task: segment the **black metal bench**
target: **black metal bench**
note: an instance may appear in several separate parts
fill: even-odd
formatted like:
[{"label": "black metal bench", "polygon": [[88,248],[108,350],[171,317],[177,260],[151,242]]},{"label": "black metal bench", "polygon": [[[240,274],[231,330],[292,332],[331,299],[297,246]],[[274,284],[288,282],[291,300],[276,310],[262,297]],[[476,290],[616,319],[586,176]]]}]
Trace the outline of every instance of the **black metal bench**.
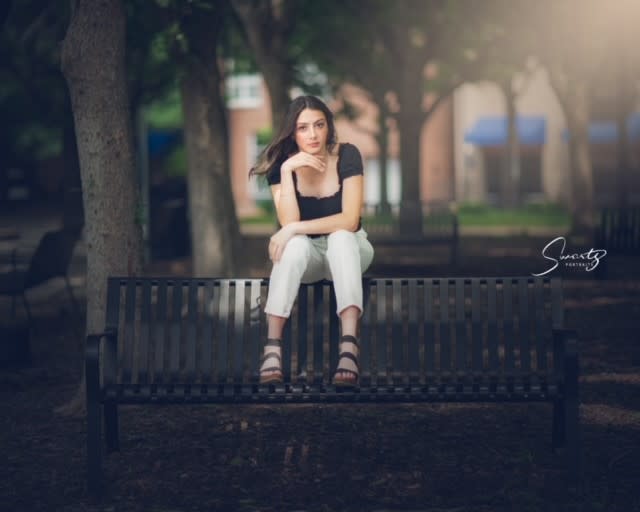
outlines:
[{"label": "black metal bench", "polygon": [[369,278],[363,280],[365,303],[361,327],[360,386],[358,390],[336,390],[330,380],[338,360],[337,343],[339,327],[333,290],[329,281],[302,286],[284,337],[283,360],[284,385],[266,386],[258,385],[258,364],[267,330],[263,308],[268,280],[115,278],[109,278],[105,333],[88,336],[86,358],[88,438],[88,482],[90,491],[100,493],[102,486],[102,414],[108,451],[119,449],[118,407],[127,404],[259,404],[327,403],[485,402],[550,402],[553,406],[553,448],[565,446],[570,475],[575,478],[579,470],[578,376],[577,340],[573,332],[563,329],[562,289],[559,278],[417,278],[405,279]]},{"label": "black metal bench", "polygon": [[459,241],[459,225],[457,212],[455,206],[446,202],[431,202],[423,203],[422,231],[419,235],[403,233],[399,224],[397,206],[388,214],[379,214],[377,206],[367,205],[363,208],[363,227],[367,231],[369,240],[376,246],[429,246],[440,245],[449,248],[449,263],[453,266],[457,265]]},{"label": "black metal bench", "polygon": [[601,213],[600,223],[595,233],[595,248],[607,250],[607,254],[595,269],[597,276],[602,278],[607,276],[609,267],[608,263],[611,258],[617,256],[640,256],[640,207],[629,207],[625,208],[604,208]]}]

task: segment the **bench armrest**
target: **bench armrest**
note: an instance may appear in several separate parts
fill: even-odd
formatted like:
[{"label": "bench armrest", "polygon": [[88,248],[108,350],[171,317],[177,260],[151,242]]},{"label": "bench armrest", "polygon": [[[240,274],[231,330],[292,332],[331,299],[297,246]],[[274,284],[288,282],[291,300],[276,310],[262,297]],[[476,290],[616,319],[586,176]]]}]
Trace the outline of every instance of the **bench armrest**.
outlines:
[{"label": "bench armrest", "polygon": [[99,334],[91,334],[87,336],[85,350],[85,370],[87,399],[98,399],[101,382],[100,361],[100,354],[103,340],[107,341],[110,346],[108,351],[105,355],[105,363],[112,360],[117,346],[117,335],[115,331],[106,331]]}]

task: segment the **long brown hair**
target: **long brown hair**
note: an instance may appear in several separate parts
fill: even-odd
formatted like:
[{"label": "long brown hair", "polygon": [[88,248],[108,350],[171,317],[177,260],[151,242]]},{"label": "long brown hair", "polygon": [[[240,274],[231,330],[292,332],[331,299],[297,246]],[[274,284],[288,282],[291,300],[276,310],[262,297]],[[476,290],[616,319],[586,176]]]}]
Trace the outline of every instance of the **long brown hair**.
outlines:
[{"label": "long brown hair", "polygon": [[298,150],[295,140],[295,134],[296,124],[299,114],[305,109],[322,111],[326,118],[328,130],[327,139],[327,148],[330,153],[337,143],[337,138],[336,134],[333,114],[323,101],[314,96],[307,95],[298,97],[292,101],[287,110],[283,124],[278,134],[266,148],[262,152],[258,158],[256,165],[250,169],[249,176],[266,174],[271,172],[275,168],[276,164],[281,163]]}]

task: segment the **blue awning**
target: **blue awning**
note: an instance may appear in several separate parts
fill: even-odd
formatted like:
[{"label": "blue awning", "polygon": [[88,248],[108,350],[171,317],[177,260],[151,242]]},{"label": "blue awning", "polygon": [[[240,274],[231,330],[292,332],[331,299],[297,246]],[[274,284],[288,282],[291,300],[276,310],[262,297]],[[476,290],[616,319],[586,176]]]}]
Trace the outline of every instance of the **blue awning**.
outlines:
[{"label": "blue awning", "polygon": [[182,130],[150,130],[148,133],[148,147],[149,155],[152,157],[160,156],[167,153],[173,149],[176,144],[180,142],[182,135]]},{"label": "blue awning", "polygon": [[[504,116],[495,116],[491,117],[480,117],[472,128],[466,132],[464,139],[466,142],[481,146],[497,146],[506,144],[508,132],[507,118]],[[543,145],[546,139],[546,121],[544,117],[538,116],[519,116],[515,119],[520,143],[527,145]]]},{"label": "blue awning", "polygon": [[[601,121],[590,121],[589,128],[589,141],[592,143],[613,143],[617,141],[618,135],[617,123],[614,121]],[[627,123],[628,135],[630,140],[636,140],[640,139],[640,111],[629,116]],[[563,133],[563,139],[566,141],[569,137],[569,133],[566,128]]]}]

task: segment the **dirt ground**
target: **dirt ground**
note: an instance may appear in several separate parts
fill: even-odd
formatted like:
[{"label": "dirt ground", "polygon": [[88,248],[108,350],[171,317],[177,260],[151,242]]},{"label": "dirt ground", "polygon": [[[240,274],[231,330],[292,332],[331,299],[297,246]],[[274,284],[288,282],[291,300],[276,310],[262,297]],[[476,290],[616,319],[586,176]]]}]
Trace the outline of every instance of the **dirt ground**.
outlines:
[{"label": "dirt ground", "polygon": [[[562,455],[551,451],[551,407],[545,404],[346,405],[246,406],[227,407],[211,406],[126,407],[121,409],[121,451],[105,457],[106,496],[100,501],[91,500],[85,490],[85,456],[86,436],[84,418],[59,415],[53,409],[69,401],[77,388],[81,361],[76,324],[61,285],[33,292],[35,322],[31,325],[32,364],[0,367],[0,436],[2,451],[0,470],[0,511],[118,512],[123,511],[185,512],[190,511],[377,511],[640,511],[640,280],[636,261],[611,257],[611,279],[598,282],[585,272],[573,272],[564,279],[566,325],[578,330],[580,346],[583,477],[580,489],[567,486]],[[546,268],[541,252],[545,239],[502,238],[463,240],[459,265],[450,267],[446,250],[379,249],[371,275],[526,275]],[[264,240],[251,239],[244,246],[255,260],[245,262],[246,276],[265,275]],[[159,262],[148,268],[151,274],[188,272],[187,261]],[[74,286],[82,298],[82,269],[75,268]],[[8,318],[10,301],[0,300],[0,317]]]}]

